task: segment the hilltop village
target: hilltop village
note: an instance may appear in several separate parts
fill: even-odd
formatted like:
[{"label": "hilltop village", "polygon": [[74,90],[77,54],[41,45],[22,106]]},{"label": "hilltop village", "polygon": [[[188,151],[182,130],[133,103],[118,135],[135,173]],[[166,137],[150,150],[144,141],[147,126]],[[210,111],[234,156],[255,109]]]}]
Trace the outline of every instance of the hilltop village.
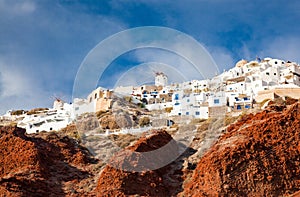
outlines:
[{"label": "hilltop village", "polygon": [[268,58],[258,59],[251,61],[241,60],[232,68],[210,79],[204,80],[194,80],[181,83],[176,83],[168,84],[168,80],[167,73],[159,72],[155,73],[155,84],[151,85],[143,85],[138,87],[130,86],[125,87],[121,86],[111,90],[100,87],[94,90],[85,98],[75,98],[73,103],[66,103],[59,99],[56,99],[52,109],[42,108],[29,113],[22,110],[15,111],[11,110],[4,115],[0,117],[0,122],[11,121],[15,121],[18,127],[25,128],[27,133],[34,133],[42,131],[46,131],[59,130],[65,127],[83,114],[108,110],[112,108],[112,95],[118,95],[128,98],[132,102],[151,111],[160,110],[164,112],[169,116],[190,116],[194,118],[205,119],[215,116],[223,115],[227,113],[238,113],[258,107],[262,109],[267,102],[277,97],[288,97],[296,99],[300,99],[300,66],[294,62],[277,59]]}]

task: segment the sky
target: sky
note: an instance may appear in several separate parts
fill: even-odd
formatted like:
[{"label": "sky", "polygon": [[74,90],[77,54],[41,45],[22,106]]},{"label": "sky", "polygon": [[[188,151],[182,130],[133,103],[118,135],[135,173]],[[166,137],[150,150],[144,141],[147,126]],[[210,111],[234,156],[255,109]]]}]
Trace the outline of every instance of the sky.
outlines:
[{"label": "sky", "polygon": [[[270,57],[293,61],[300,62],[300,11],[300,2],[295,0],[284,1],[278,0],[271,1],[259,0],[180,0],[88,0],[84,1],[58,0],[0,0],[0,115],[11,109],[30,109],[36,107],[51,107],[55,97],[61,98],[68,102],[72,101],[73,86],[78,70],[85,58],[96,45],[110,36],[122,31],[132,28],[146,26],[158,26],[172,28],[190,36],[199,42],[209,52],[221,71],[231,69],[239,59],[253,60],[257,57]],[[111,88],[119,78],[126,79],[123,72],[134,73],[131,68],[138,65],[145,65],[155,71],[160,67],[150,66],[146,62],[157,62],[161,65],[171,64],[179,61],[172,54],[167,55],[166,51],[146,49],[136,49],[125,54],[114,60],[99,79],[99,85]],[[196,77],[187,73],[186,78],[190,80]]]}]

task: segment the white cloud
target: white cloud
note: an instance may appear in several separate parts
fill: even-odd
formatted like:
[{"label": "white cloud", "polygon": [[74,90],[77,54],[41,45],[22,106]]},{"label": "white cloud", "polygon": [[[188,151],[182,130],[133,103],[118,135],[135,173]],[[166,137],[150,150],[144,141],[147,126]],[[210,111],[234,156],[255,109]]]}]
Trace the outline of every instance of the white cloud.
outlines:
[{"label": "white cloud", "polygon": [[248,47],[244,42],[243,45],[241,49],[240,57],[242,57],[242,59],[250,60],[254,57],[251,56],[253,56],[250,51]]},{"label": "white cloud", "polygon": [[227,69],[233,67],[235,64],[233,57],[233,56],[229,50],[225,48],[216,46],[211,46],[213,47],[208,47],[208,50],[219,68],[220,72],[221,72],[225,69]]},{"label": "white cloud", "polygon": [[[172,67],[176,72],[177,73],[181,73],[182,76],[187,80],[197,79],[202,78],[201,74],[196,70],[192,64],[185,59],[179,55],[171,52],[159,49],[150,49],[146,50],[138,50],[135,52],[135,56],[139,62],[143,62],[145,63],[150,62],[154,62],[161,63],[160,66],[156,67],[157,71],[163,71],[168,75],[170,74],[166,71],[169,69],[170,71]],[[170,78],[170,81],[175,82],[182,82],[182,79],[178,78]]]},{"label": "white cloud", "polygon": [[86,54],[89,50],[106,37],[122,29],[126,26],[115,18],[99,14],[92,14],[74,8],[74,6],[67,6],[56,1],[55,2],[26,0],[22,1],[14,1],[0,0],[0,51],[1,55],[0,70],[1,74],[0,79],[0,114],[11,108],[27,108],[50,106],[53,100],[51,96],[55,94],[61,94],[69,98],[72,96],[72,86],[78,67]]},{"label": "white cloud", "polygon": [[10,1],[0,0],[0,9],[1,13],[0,15],[7,15],[11,17],[13,17],[19,15],[29,14],[33,13],[36,9],[36,5],[33,1],[29,0],[19,1]]},{"label": "white cloud", "polygon": [[120,77],[118,79],[115,85],[115,87],[122,86],[140,86],[146,84],[154,84],[155,74],[157,72],[162,72],[168,76],[168,83],[175,83],[187,81],[182,74],[182,73],[172,66],[165,64],[157,62],[146,62],[148,63],[143,63],[134,67],[133,67],[127,71]]},{"label": "white cloud", "polygon": [[31,87],[30,82],[28,78],[22,74],[18,68],[10,68],[2,63],[0,67],[1,67],[1,76],[0,80],[2,85],[1,97],[8,97],[17,95],[21,94],[23,95],[28,93],[29,91],[30,93]]},{"label": "white cloud", "polygon": [[10,109],[28,109],[38,107],[48,107],[51,99],[46,91],[39,86],[39,81],[32,79],[30,75],[24,70],[13,65],[9,66],[3,62],[0,62],[1,73],[0,74],[0,104],[1,102],[0,110],[0,114],[2,114],[6,111]]},{"label": "white cloud", "polygon": [[264,57],[268,57],[269,56],[275,58],[286,60],[294,61],[300,63],[300,37],[295,37],[287,36],[285,37],[277,37],[273,39],[262,44],[261,49],[260,56]]},{"label": "white cloud", "polygon": [[16,4],[14,8],[16,12],[21,13],[30,13],[34,11],[35,11],[36,7],[37,6],[33,3],[35,2],[29,1],[23,1],[25,2],[20,2],[17,4]]}]

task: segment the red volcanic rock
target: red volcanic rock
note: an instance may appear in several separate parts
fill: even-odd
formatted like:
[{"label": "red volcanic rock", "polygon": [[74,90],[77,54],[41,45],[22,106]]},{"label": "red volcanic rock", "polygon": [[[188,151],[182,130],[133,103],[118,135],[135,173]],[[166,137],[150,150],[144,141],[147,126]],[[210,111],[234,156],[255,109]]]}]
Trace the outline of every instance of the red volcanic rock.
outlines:
[{"label": "red volcanic rock", "polygon": [[[153,196],[170,196],[169,186],[165,183],[163,175],[167,173],[168,169],[168,166],[158,169],[156,169],[158,163],[164,162],[164,159],[169,159],[174,158],[173,160],[178,157],[178,149],[177,144],[167,132],[159,130],[160,131],[153,131],[150,136],[144,136],[138,140],[135,144],[116,154],[112,159],[111,163],[106,166],[101,173],[98,182],[96,190],[98,196],[126,196],[130,195]],[[152,155],[147,155],[149,152],[157,150],[162,147],[166,149],[157,152]]]},{"label": "red volcanic rock", "polygon": [[40,134],[36,136],[29,136],[25,135],[25,130],[15,127],[0,127],[0,196],[77,196],[81,196],[80,192],[76,191],[76,187],[74,183],[74,191],[65,191],[65,185],[70,182],[77,183],[89,176],[89,172],[82,170],[76,167],[82,167],[92,162],[87,151],[83,148],[77,145],[75,141],[67,137],[60,137],[54,133],[50,133]]},{"label": "red volcanic rock", "polygon": [[258,114],[245,116],[236,123],[228,127],[227,131],[209,151],[202,157],[197,166],[190,181],[185,185],[184,196],[268,196],[279,196],[291,194],[299,190],[300,186],[300,104],[299,102],[287,107],[274,106]]}]

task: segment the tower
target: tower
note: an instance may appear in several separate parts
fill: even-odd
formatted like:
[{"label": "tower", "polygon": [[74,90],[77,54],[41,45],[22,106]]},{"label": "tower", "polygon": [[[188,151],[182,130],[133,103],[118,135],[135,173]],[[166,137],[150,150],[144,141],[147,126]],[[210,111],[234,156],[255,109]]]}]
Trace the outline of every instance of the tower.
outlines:
[{"label": "tower", "polygon": [[155,75],[156,75],[155,78],[155,85],[158,86],[163,86],[163,87],[167,85],[168,83],[168,79],[166,75],[162,72],[156,72]]}]

